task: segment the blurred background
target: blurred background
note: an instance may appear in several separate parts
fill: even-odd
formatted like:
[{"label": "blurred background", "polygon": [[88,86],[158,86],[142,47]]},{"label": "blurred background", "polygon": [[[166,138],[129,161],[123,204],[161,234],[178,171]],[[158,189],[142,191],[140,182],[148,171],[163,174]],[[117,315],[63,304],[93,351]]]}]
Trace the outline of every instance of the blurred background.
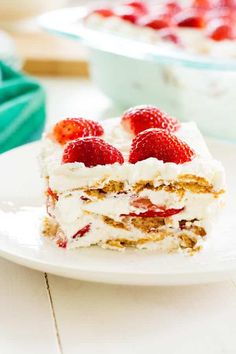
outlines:
[{"label": "blurred background", "polygon": [[111,108],[111,102],[90,82],[87,55],[87,50],[80,43],[61,37],[51,35],[40,29],[37,20],[38,16],[48,11],[64,7],[83,5],[89,1],[83,0],[20,0],[0,0],[0,7],[0,141],[0,153],[22,144],[39,139],[46,124],[51,125],[56,121],[68,116],[77,116],[81,115],[93,119],[100,119]]},{"label": "blurred background", "polygon": [[[22,144],[39,139],[46,124],[49,126],[63,118],[73,116],[81,116],[92,119],[105,119],[120,113],[129,106],[140,104],[154,104],[171,114],[175,115],[181,120],[195,120],[205,135],[236,141],[236,65],[232,71],[227,63],[219,69],[214,63],[202,65],[202,62],[187,63],[174,61],[162,62],[158,57],[154,60],[147,60],[136,54],[129,56],[121,43],[120,54],[110,52],[103,48],[94,47],[86,43],[43,31],[38,24],[38,16],[49,11],[68,7],[87,6],[91,1],[83,0],[1,0],[0,2],[0,153]],[[236,40],[229,44],[236,54]],[[213,0],[222,3],[232,3],[233,0]],[[115,1],[107,0],[106,3],[114,5]],[[93,0],[95,8],[100,1]],[[62,20],[67,16],[62,15]],[[221,55],[224,50],[219,50]]]}]

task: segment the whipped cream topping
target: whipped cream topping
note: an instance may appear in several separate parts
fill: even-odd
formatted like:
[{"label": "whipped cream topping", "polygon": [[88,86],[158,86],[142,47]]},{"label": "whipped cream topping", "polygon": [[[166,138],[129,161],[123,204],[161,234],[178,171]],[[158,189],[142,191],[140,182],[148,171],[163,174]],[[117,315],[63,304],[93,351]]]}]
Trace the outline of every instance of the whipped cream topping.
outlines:
[{"label": "whipped cream topping", "polygon": [[105,131],[103,138],[121,151],[124,157],[125,161],[123,165],[116,163],[112,165],[100,165],[89,168],[82,163],[74,162],[76,163],[61,164],[63,150],[62,146],[45,137],[43,141],[43,147],[40,160],[41,160],[42,173],[44,177],[49,177],[49,187],[59,193],[73,189],[91,187],[99,184],[100,188],[111,181],[122,181],[128,185],[133,184],[142,180],[147,181],[152,180],[155,186],[162,184],[163,180],[167,183],[177,179],[179,175],[190,174],[205,178],[214,188],[216,192],[224,187],[224,171],[221,163],[212,158],[204,141],[195,123],[182,123],[180,128],[175,134],[184,141],[195,151],[196,155],[192,161],[183,164],[165,163],[155,158],[150,158],[140,161],[135,164],[130,164],[127,160],[133,136],[123,129],[120,123],[120,118],[116,118],[101,122]]}]

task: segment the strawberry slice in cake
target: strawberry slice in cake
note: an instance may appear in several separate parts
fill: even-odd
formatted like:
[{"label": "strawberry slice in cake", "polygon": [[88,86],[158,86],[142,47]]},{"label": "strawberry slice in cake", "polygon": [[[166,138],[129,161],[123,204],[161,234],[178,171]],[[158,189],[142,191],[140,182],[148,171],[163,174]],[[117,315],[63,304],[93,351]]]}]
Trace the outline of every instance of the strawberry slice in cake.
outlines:
[{"label": "strawberry slice in cake", "polygon": [[224,179],[224,170],[220,162],[213,159],[195,123],[182,123],[152,106],[137,106],[126,111],[121,118],[114,118],[100,123],[82,118],[68,118],[57,123],[43,139],[41,157],[42,175],[45,181],[47,212],[43,227],[43,233],[54,240],[57,246],[68,249],[98,245],[104,248],[123,249],[130,247],[157,249],[167,252],[175,250],[186,250],[194,253],[201,248],[224,203],[225,184]]}]

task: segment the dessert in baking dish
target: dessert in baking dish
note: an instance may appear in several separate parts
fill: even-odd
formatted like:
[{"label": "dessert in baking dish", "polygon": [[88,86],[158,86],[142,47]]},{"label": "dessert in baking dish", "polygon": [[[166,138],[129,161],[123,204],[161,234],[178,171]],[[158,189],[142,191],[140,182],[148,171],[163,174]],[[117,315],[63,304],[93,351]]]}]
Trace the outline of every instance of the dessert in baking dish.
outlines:
[{"label": "dessert in baking dish", "polygon": [[224,202],[225,183],[224,178],[224,170],[221,164],[212,157],[195,123],[181,123],[176,119],[167,115],[154,106],[137,106],[126,111],[121,118],[109,119],[100,123],[82,118],[70,118],[60,121],[43,137],[41,157],[42,175],[45,181],[45,190],[48,216],[44,219],[43,234],[52,238],[59,247],[67,248],[88,247],[93,245],[120,250],[129,247],[159,249],[167,252],[175,250],[187,250],[194,253],[200,249],[212,226],[217,220],[217,216]]},{"label": "dessert in baking dish", "polygon": [[86,25],[94,29],[99,30],[152,44],[158,44],[160,48],[182,50],[194,54],[210,55],[216,57],[236,58],[236,0],[207,0],[179,1],[166,0],[158,2],[156,1],[136,1],[126,2],[122,5],[118,4],[92,10],[85,19]]}]

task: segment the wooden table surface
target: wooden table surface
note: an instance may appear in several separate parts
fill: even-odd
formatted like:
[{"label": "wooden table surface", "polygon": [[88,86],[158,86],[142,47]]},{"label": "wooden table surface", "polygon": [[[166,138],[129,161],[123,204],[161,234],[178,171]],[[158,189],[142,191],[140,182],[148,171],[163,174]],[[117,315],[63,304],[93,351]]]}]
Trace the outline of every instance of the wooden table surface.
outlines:
[{"label": "wooden table surface", "polygon": [[[77,281],[38,272],[0,259],[0,354],[120,354],[221,354],[236,354],[236,278],[223,283],[185,287],[139,287],[115,286]],[[48,93],[48,110],[49,124],[65,116],[82,114],[90,118],[99,118],[109,106],[108,100],[89,82],[76,79],[58,79],[42,78]]]},{"label": "wooden table surface", "polygon": [[22,58],[23,69],[28,73],[35,75],[44,75],[57,76],[61,75],[87,77],[89,76],[88,68],[87,51],[78,41],[74,41],[67,38],[55,36],[38,30],[30,31],[25,31],[14,31],[10,32],[15,42],[17,54]]}]

